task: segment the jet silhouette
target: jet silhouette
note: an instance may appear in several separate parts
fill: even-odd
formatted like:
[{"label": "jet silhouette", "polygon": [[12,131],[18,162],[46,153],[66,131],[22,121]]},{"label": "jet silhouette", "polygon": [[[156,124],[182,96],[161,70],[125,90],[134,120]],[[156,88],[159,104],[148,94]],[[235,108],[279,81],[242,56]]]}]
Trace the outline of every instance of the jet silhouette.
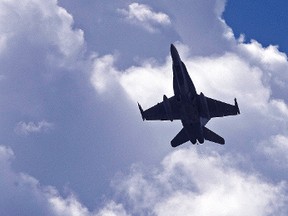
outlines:
[{"label": "jet silhouette", "polygon": [[182,129],[171,142],[171,147],[176,147],[190,140],[195,145],[197,141],[201,144],[206,140],[220,144],[225,144],[225,140],[219,135],[205,127],[205,126],[210,119],[216,117],[220,117],[240,114],[240,112],[236,98],[234,100],[235,105],[232,105],[206,97],[203,93],[197,94],[195,87],[189,75],[185,65],[182,61],[174,45],[172,43],[170,48],[173,65],[173,84],[174,96],[168,98],[164,94],[162,102],[144,111],[143,110],[139,103],[138,104],[141,114],[143,120],[171,120],[169,121],[177,120],[181,120],[183,127]]}]

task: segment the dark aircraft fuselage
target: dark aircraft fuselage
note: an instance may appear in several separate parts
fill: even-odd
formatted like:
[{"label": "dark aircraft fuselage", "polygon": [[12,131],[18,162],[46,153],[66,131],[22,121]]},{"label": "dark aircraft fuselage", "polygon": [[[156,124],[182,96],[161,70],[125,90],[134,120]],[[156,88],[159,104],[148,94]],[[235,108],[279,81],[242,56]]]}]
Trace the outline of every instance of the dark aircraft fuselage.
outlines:
[{"label": "dark aircraft fuselage", "polygon": [[[182,124],[188,135],[191,142],[195,144],[197,140],[201,143],[204,143],[203,127],[209,120],[202,117],[199,114],[197,102],[197,93],[194,85],[187,71],[185,64],[181,60],[179,55],[176,49],[172,43],[170,49],[173,63],[172,68],[173,66],[173,87],[175,96],[180,106],[181,111],[182,115],[181,116],[181,120]],[[196,138],[194,134],[198,135]]]}]

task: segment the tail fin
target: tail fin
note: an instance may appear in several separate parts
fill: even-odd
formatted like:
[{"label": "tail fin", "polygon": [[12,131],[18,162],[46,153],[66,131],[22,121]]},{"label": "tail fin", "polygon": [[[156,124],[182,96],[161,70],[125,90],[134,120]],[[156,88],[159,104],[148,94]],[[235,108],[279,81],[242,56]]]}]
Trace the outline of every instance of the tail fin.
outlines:
[{"label": "tail fin", "polygon": [[209,141],[217,143],[223,145],[225,144],[225,142],[224,138],[223,138],[214,132],[205,127],[203,127],[203,131],[204,137],[205,140],[209,140]]}]

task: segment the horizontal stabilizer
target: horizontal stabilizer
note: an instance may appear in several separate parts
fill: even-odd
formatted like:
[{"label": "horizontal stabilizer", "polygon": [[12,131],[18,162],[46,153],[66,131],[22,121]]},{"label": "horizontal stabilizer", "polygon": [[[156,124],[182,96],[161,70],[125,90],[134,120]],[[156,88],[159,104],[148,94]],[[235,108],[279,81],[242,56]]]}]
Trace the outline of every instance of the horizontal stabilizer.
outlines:
[{"label": "horizontal stabilizer", "polygon": [[171,146],[174,147],[176,147],[188,141],[189,141],[189,137],[188,137],[184,128],[182,128],[182,129],[174,138],[171,142]]},{"label": "horizontal stabilizer", "polygon": [[225,140],[220,136],[214,132],[205,127],[203,127],[203,131],[204,139],[213,142],[223,145],[225,144]]}]

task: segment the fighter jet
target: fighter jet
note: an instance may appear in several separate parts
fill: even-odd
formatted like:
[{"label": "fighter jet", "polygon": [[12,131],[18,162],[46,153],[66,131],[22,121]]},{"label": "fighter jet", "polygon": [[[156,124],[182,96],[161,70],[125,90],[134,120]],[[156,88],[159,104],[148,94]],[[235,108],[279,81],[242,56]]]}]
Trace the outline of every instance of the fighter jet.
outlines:
[{"label": "fighter jet", "polygon": [[144,111],[138,102],[138,106],[143,120],[159,120],[163,121],[168,120],[172,121],[175,120],[179,120],[182,122],[183,128],[175,137],[171,142],[171,147],[176,147],[190,140],[194,144],[198,143],[202,144],[206,140],[220,144],[225,144],[225,140],[219,135],[205,127],[205,126],[210,119],[216,117],[220,117],[240,114],[240,112],[236,98],[234,100],[234,106],[205,96],[203,93],[197,94],[195,87],[189,75],[185,65],[182,61],[174,45],[172,43],[170,49],[172,59],[174,96],[167,98],[166,94],[163,97],[163,101],[152,107]]}]

